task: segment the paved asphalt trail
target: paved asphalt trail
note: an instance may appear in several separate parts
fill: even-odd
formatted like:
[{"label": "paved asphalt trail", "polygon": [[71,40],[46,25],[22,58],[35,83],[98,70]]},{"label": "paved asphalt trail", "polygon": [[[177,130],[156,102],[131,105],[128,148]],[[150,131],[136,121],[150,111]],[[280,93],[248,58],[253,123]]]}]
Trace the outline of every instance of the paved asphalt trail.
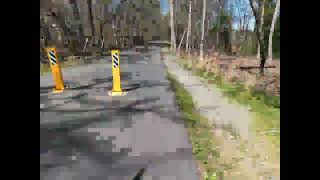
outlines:
[{"label": "paved asphalt trail", "polygon": [[166,68],[160,60],[159,49],[155,49],[150,54],[132,54],[120,56],[122,77],[122,88],[128,90],[128,94],[123,97],[109,97],[106,92],[112,88],[112,80],[110,58],[101,59],[95,64],[81,66],[67,69],[63,69],[64,80],[69,89],[63,93],[54,95],[50,93],[53,86],[51,74],[41,76],[40,89],[40,180],[130,180],[141,168],[145,168],[143,180],[194,180],[199,179],[195,161],[193,157],[186,129],[180,114],[175,105],[173,92],[169,88],[169,82],[166,78]]}]

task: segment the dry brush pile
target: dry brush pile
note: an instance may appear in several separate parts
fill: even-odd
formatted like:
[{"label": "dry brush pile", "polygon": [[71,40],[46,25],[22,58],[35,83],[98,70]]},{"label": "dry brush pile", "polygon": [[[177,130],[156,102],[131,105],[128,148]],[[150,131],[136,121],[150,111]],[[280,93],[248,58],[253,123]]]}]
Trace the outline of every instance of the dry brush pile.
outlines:
[{"label": "dry brush pile", "polygon": [[273,95],[277,96],[280,95],[280,60],[275,60],[265,65],[265,71],[264,76],[259,76],[259,60],[254,58],[238,57],[231,56],[221,55],[216,52],[208,51],[205,55],[203,62],[199,58],[199,52],[193,52],[189,53],[181,52],[179,54],[180,58],[186,61],[188,68],[193,68],[202,69],[209,73],[217,75],[221,75],[225,81],[232,82],[242,82],[247,89],[266,92],[269,95]]}]

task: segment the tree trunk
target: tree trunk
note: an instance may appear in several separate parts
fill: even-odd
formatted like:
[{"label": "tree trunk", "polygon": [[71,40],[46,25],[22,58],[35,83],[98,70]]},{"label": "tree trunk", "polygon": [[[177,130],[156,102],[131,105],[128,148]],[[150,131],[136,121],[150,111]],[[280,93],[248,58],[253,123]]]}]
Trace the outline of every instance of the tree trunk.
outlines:
[{"label": "tree trunk", "polygon": [[244,28],[243,23],[244,25],[243,19],[244,18],[240,17],[240,21],[239,32],[239,36],[240,44],[243,43],[243,38]]},{"label": "tree trunk", "polygon": [[83,52],[87,51],[86,50],[86,48],[88,43],[88,39],[87,37],[84,45]]},{"label": "tree trunk", "polygon": [[178,0],[175,0],[174,3],[174,8],[175,6],[174,11],[174,15],[175,19],[174,17],[175,31],[175,37],[177,37],[179,32],[179,23],[176,17],[177,17],[177,10],[178,4]]},{"label": "tree trunk", "polygon": [[271,26],[269,36],[268,52],[268,61],[271,62],[272,60],[272,40],[275,24],[277,20],[278,15],[280,7],[280,0],[277,0],[276,7],[274,12]]},{"label": "tree trunk", "polygon": [[[82,26],[80,23],[78,27],[78,32],[77,36],[78,44],[82,44],[79,42],[82,42],[84,33],[83,32]],[[73,3],[75,16],[77,19],[80,19],[80,16],[78,3],[77,1],[73,1],[75,2]]]},{"label": "tree trunk", "polygon": [[191,40],[189,40],[191,33],[191,20],[192,8],[191,4],[192,6],[192,0],[190,0],[189,3],[189,11],[188,26],[187,32],[186,45],[186,51],[189,52],[189,41]]},{"label": "tree trunk", "polygon": [[104,43],[103,31],[103,27],[104,25],[102,21],[100,21],[100,39],[101,45],[100,43],[101,47],[100,45],[101,53],[102,54],[103,53]]},{"label": "tree trunk", "polygon": [[170,2],[170,20],[171,36],[171,50],[175,51],[176,49],[176,40],[175,35],[174,20],[174,1],[172,0],[168,1]]},{"label": "tree trunk", "polygon": [[258,26],[259,26],[259,28],[255,28],[256,33],[258,41],[258,51],[260,51],[260,60],[260,74],[263,75],[264,73],[264,67],[266,60],[266,51],[264,40],[263,30],[264,16],[264,9],[265,1],[267,0],[263,0],[261,6],[258,6],[261,8],[260,19],[259,21],[259,17],[258,14],[256,11],[253,5],[253,0],[249,0],[251,8],[252,8],[253,13],[255,17],[255,25]]},{"label": "tree trunk", "polygon": [[259,59],[260,59],[260,46],[259,39],[257,39],[257,53],[256,58]]},{"label": "tree trunk", "polygon": [[179,56],[181,45],[183,41],[186,31],[188,28],[185,28],[184,32],[183,33],[182,37],[179,44],[177,52]]},{"label": "tree trunk", "polygon": [[[220,36],[219,38],[220,34],[220,28],[219,24],[220,24],[219,21],[217,25],[216,40],[216,44],[217,50],[218,52],[220,48],[219,43],[219,42],[220,38],[219,40]],[[221,5],[219,8],[219,15],[218,13],[219,17],[221,13]],[[220,19],[219,20],[220,22]]]},{"label": "tree trunk", "polygon": [[248,30],[249,20],[246,21],[246,22],[244,36],[244,40],[246,43],[247,39],[247,34]]},{"label": "tree trunk", "polygon": [[267,0],[263,0],[261,10],[261,19],[259,32],[260,36],[259,38],[260,50],[260,56],[261,60],[260,65],[260,74],[264,75],[264,67],[266,60],[266,51],[264,39],[264,31],[263,27],[264,23],[264,17],[265,5],[265,1]]},{"label": "tree trunk", "polygon": [[87,0],[88,9],[89,13],[89,18],[92,34],[92,44],[96,43],[95,42],[95,33],[94,28],[95,30],[93,20],[92,5],[92,0]]},{"label": "tree trunk", "polygon": [[100,32],[101,46],[100,45],[101,50],[101,54],[103,53],[104,49],[104,32],[103,34],[104,30],[104,16],[105,18],[104,13],[104,4],[101,5],[101,10],[100,15],[101,19],[99,20],[100,22]]},{"label": "tree trunk", "polygon": [[204,44],[203,43],[204,39],[205,23],[206,7],[206,0],[203,0],[203,10],[202,25],[202,32],[201,36],[200,49],[200,60],[203,60],[204,57],[202,56],[204,55],[203,52],[203,48]]},{"label": "tree trunk", "polygon": [[[263,40],[263,36],[262,32],[263,34],[262,28],[263,30],[264,16],[264,8],[265,0],[263,0],[262,5],[262,7],[258,6],[261,8],[260,19],[260,21],[258,25],[257,23],[257,27],[259,24],[258,32],[259,30],[259,38],[257,35],[257,40],[258,38],[257,43],[257,59],[260,59],[261,57],[261,50],[262,50],[260,39],[261,37]],[[250,0],[251,3],[252,0]],[[258,18],[257,16],[256,18]]]},{"label": "tree trunk", "polygon": [[217,51],[219,51],[219,47],[220,49],[219,44],[219,30],[217,27],[216,38],[216,47]]}]

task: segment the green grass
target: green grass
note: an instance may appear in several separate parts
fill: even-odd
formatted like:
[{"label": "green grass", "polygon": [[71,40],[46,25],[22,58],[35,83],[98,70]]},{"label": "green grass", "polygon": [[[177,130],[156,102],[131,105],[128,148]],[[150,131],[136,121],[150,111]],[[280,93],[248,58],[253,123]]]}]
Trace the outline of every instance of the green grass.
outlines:
[{"label": "green grass", "polygon": [[188,127],[190,139],[192,144],[193,153],[196,158],[205,171],[203,175],[206,180],[216,180],[216,173],[223,171],[217,165],[217,160],[220,155],[218,150],[214,148],[214,144],[213,135],[211,131],[212,127],[211,128],[207,120],[198,113],[195,109],[195,105],[194,105],[192,97],[180,83],[176,79],[172,74],[168,73],[168,78],[171,83],[170,84],[172,89],[175,93],[176,100],[179,107],[183,115],[185,120]]},{"label": "green grass", "polygon": [[[66,60],[68,61],[64,61],[60,63],[60,67],[62,68],[75,66],[78,65],[84,64],[84,61],[82,60]],[[40,71],[41,75],[45,74],[52,71],[51,70],[50,64],[41,64],[40,62]]]},{"label": "green grass", "polygon": [[[214,84],[220,89],[221,89],[226,97],[233,102],[236,102],[242,105],[246,105],[250,107],[252,114],[255,118],[256,121],[252,124],[252,130],[259,132],[266,132],[271,130],[275,130],[280,132],[280,96],[270,96],[265,93],[261,91],[247,90],[242,83],[237,81],[233,82],[228,82],[224,81],[222,76],[218,74],[208,73],[200,69],[196,69],[193,73],[196,75],[208,80],[210,81],[208,82]],[[280,133],[274,133],[267,135],[271,142],[279,148],[280,146]],[[185,61],[178,58],[177,61],[180,65],[186,69]]]}]

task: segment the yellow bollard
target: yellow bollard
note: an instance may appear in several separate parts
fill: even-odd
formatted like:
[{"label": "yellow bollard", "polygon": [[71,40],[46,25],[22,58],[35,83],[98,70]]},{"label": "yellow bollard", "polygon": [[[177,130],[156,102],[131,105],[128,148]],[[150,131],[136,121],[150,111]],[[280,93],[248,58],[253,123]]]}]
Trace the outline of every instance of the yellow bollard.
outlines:
[{"label": "yellow bollard", "polygon": [[119,50],[113,50],[111,51],[112,61],[112,67],[113,83],[113,87],[111,93],[109,90],[109,95],[114,96],[120,96],[125,95],[125,91],[124,93],[121,88],[120,70],[120,55]]},{"label": "yellow bollard", "polygon": [[55,90],[54,88],[53,93],[62,93],[65,88],[62,76],[62,74],[58,58],[57,57],[56,48],[52,47],[53,48],[46,48],[47,53],[48,57],[52,72],[53,78],[55,82]]}]

